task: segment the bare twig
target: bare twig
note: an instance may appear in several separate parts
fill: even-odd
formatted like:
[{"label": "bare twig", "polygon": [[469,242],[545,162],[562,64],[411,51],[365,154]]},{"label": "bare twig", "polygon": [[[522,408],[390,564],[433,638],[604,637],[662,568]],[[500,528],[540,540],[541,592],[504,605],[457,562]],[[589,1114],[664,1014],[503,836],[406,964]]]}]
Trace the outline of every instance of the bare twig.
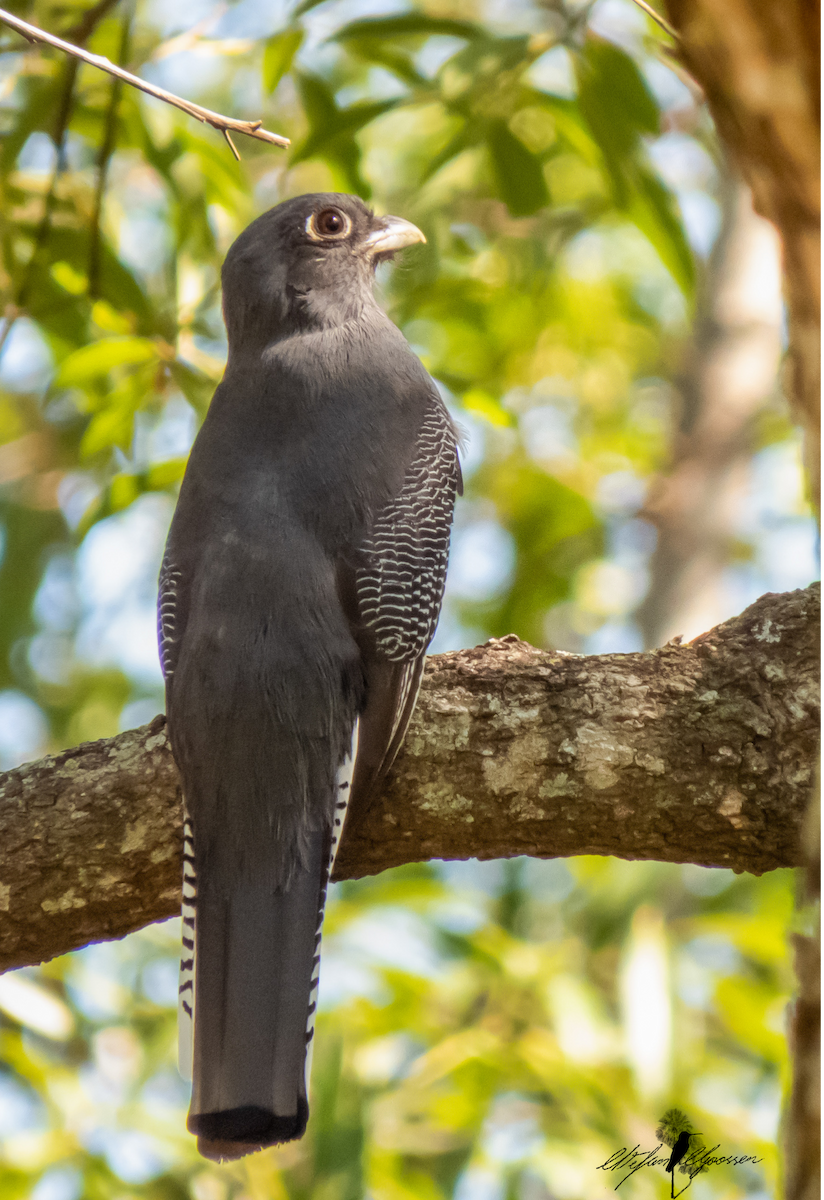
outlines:
[{"label": "bare twig", "polygon": [[675,40],[679,42],[679,35],[673,26],[648,3],[644,0],[634,0],[634,3],[640,8],[654,21],[671,37]]},{"label": "bare twig", "polygon": [[290,145],[290,139],[263,129],[261,121],[248,121],[230,118],[188,101],[150,83],[114,64],[105,57],[93,54],[42,30],[1,9],[0,20],[31,42],[42,42],[107,73],[150,95],[174,106],[223,133],[232,146],[230,132],[240,133],[285,148]]}]

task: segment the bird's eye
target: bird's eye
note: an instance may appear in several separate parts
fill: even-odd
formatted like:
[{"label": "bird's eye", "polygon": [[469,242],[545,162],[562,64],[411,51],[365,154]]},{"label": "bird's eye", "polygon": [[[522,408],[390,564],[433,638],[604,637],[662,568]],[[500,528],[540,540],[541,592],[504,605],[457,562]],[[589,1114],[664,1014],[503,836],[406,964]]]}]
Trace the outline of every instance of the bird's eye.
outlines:
[{"label": "bird's eye", "polygon": [[351,228],[351,223],[348,217],[339,209],[331,207],[322,210],[318,213],[312,215],[307,225],[307,232],[314,238],[321,238],[325,239],[332,238],[338,239],[347,235]]}]

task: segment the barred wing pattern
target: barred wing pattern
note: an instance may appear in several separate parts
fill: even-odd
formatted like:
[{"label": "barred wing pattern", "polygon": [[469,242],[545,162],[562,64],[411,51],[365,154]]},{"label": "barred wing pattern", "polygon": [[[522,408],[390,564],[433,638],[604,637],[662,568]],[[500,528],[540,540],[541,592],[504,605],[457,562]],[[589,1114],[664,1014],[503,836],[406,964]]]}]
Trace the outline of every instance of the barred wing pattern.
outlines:
[{"label": "barred wing pattern", "polygon": [[175,612],[181,575],[166,554],[162,562],[158,585],[157,628],[159,653],[162,672],[167,682],[173,674],[173,654],[175,643]]},{"label": "barred wing pattern", "polygon": [[357,573],[357,594],[361,620],[375,637],[379,654],[388,662],[410,664],[421,658],[434,634],[440,611],[447,571],[451,523],[455,496],[462,486],[457,455],[457,435],[448,412],[439,397],[434,396],[418,436],[414,457],[408,468],[401,493],[379,512],[362,548],[366,562]]}]

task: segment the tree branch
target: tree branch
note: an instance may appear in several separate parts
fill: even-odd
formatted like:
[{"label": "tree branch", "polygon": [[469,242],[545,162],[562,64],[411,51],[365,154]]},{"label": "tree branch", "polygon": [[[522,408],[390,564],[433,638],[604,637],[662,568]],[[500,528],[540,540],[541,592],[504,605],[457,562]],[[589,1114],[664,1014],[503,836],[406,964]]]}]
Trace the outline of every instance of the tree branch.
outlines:
[{"label": "tree branch", "polygon": [[231,132],[237,132],[282,147],[289,147],[290,139],[263,129],[261,121],[248,121],[231,118],[217,113],[175,95],[134,75],[102,56],[96,55],[24,21],[0,8],[0,21],[19,33],[29,41],[44,43],[105,72],[145,93],[172,105],[223,133],[236,157],[240,157],[231,138]]},{"label": "tree branch", "polygon": [[[594,854],[730,867],[755,873],[800,863],[799,830],[811,782],[818,732],[818,626],[820,587],[762,598],[745,613],[684,646],[674,644],[646,653],[582,657],[536,650],[511,636],[468,651],[431,657],[411,729],[385,791],[360,826],[344,835],[335,878],[355,878],[421,859]],[[161,716],[150,725],[20,767],[0,777],[0,969],[41,961],[94,940],[114,938],[179,911],[181,826],[178,780]]]},{"label": "tree branch", "polygon": [[651,18],[660,28],[677,42],[678,40],[678,35],[674,27],[645,0],[634,0],[635,4]]}]

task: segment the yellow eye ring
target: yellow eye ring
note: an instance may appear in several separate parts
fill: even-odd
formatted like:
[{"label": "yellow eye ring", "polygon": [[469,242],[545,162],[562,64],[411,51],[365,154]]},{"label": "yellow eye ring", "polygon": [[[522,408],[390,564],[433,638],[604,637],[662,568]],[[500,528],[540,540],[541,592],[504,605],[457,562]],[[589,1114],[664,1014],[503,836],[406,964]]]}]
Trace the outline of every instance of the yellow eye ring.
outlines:
[{"label": "yellow eye ring", "polygon": [[351,231],[352,223],[349,217],[339,208],[330,206],[311,214],[306,223],[306,231],[309,237],[316,241],[332,241],[344,239]]}]

